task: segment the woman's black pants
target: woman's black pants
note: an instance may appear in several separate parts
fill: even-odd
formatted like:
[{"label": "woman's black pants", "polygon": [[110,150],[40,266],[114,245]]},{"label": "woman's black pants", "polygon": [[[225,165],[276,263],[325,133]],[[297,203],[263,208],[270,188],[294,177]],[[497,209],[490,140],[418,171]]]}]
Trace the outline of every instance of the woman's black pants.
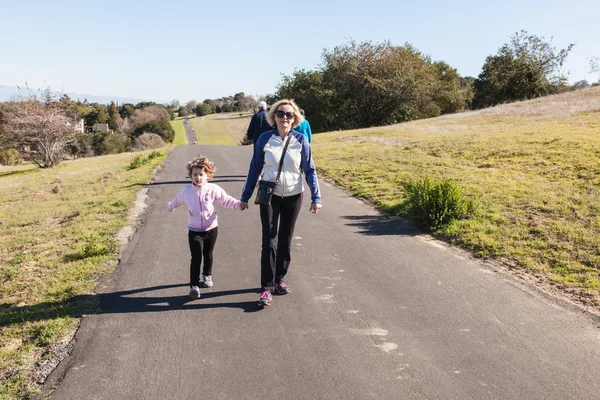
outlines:
[{"label": "woman's black pants", "polygon": [[291,247],[296,221],[302,205],[303,193],[287,197],[272,196],[271,202],[270,206],[260,206],[260,213],[262,228],[261,273],[261,285],[263,289],[274,286],[275,283],[280,283],[287,273],[291,259]]}]

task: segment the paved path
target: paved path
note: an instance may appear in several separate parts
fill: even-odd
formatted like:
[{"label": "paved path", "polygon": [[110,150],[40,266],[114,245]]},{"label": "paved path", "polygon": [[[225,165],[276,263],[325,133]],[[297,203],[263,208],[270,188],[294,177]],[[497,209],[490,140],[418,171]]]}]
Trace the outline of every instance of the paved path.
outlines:
[{"label": "paved path", "polygon": [[344,399],[598,399],[600,395],[600,336],[598,327],[580,313],[562,307],[516,283],[384,217],[342,191],[322,182],[324,209],[317,215],[310,214],[305,203],[298,224],[288,282],[293,291],[289,295],[275,297],[272,307],[258,311],[260,227],[257,207],[242,212],[219,208],[220,231],[215,252],[214,288],[202,290],[202,298],[191,302],[186,296],[189,258],[185,208],[168,214],[165,205],[187,181],[184,172],[185,163],[200,152],[214,160],[218,169],[214,180],[234,196],[240,196],[252,147],[180,146],[173,150],[149,191],[147,217],[125,251],[118,271],[111,276],[102,295],[102,314],[85,317],[77,334],[74,351],[51,376],[51,381],[62,380],[51,398],[60,399]]},{"label": "paved path", "polygon": [[193,145],[195,140],[196,140],[196,134],[193,127],[192,128],[191,121],[190,121],[186,124],[184,119],[182,123],[184,127],[187,141],[188,146],[189,145]]}]

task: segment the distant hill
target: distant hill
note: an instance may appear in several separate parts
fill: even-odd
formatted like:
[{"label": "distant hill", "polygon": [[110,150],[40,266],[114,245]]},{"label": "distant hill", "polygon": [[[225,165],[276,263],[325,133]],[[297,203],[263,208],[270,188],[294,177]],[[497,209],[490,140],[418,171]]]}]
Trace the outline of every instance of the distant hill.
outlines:
[{"label": "distant hill", "polygon": [[[67,92],[66,94],[74,100],[84,101],[86,99],[91,103],[97,103],[108,104],[112,101],[118,102],[119,104],[126,103],[131,103],[136,104],[143,101],[154,101],[161,104],[169,101],[159,101],[152,99],[144,99],[123,97],[106,95],[96,95]],[[0,102],[8,101],[15,96],[19,96],[19,89],[15,86],[0,85]],[[32,94],[40,94],[42,91],[30,89]],[[64,93],[55,92],[57,97],[59,97]],[[25,89],[21,88],[23,93],[27,93]]]}]

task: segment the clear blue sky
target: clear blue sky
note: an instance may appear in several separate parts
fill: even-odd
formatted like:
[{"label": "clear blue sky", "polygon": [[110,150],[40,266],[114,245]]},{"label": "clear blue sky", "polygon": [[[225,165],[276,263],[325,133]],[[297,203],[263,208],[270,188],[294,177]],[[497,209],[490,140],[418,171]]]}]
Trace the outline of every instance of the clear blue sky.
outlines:
[{"label": "clear blue sky", "polygon": [[161,101],[216,98],[242,91],[253,96],[274,92],[282,74],[291,74],[296,68],[313,69],[319,65],[323,50],[344,44],[349,40],[381,42],[387,40],[396,46],[409,42],[435,60],[444,60],[465,76],[477,76],[487,56],[495,54],[512,34],[522,29],[551,41],[558,48],[564,48],[571,42],[576,44],[566,63],[570,82],[586,79],[591,82],[599,79],[589,73],[589,58],[600,55],[600,0],[507,0],[496,2],[457,0],[444,2],[439,0],[418,3],[398,0],[343,1],[317,0],[255,2],[234,0],[119,1],[3,0],[0,11],[0,85],[23,85],[26,81],[32,89],[48,86],[64,92],[119,96]]}]

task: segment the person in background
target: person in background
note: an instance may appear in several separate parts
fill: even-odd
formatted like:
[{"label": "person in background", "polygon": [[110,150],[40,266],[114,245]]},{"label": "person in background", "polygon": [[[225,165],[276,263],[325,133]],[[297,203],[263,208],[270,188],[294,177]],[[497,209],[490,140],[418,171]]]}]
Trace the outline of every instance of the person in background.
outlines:
[{"label": "person in background", "polygon": [[[303,134],[308,140],[309,143],[313,142],[312,141],[312,131],[309,123],[307,119],[305,117],[303,120],[294,130],[299,132]],[[299,109],[302,116],[305,116],[305,113],[303,109]]]},{"label": "person in background", "polygon": [[262,133],[271,130],[272,128],[267,119],[267,105],[265,101],[260,101],[258,104],[259,111],[256,112],[252,117],[249,126],[247,130],[247,139],[249,144],[255,144]]},{"label": "person in background", "polygon": [[[240,210],[246,209],[259,177],[266,181],[276,181],[280,162],[283,156],[283,167],[269,205],[260,205],[260,216],[262,228],[261,267],[261,296],[258,303],[259,307],[271,305],[272,293],[282,295],[287,294],[290,290],[284,280],[290,266],[292,241],[296,222],[303,202],[304,188],[302,181],[303,175],[309,188],[311,200],[310,211],[316,214],[321,208],[321,198],[317,175],[311,153],[311,148],[305,136],[292,129],[300,124],[303,118],[296,104],[291,100],[283,99],[273,105],[267,116],[270,124],[276,128],[261,135],[255,145],[252,159],[250,163],[247,179],[242,192]],[[285,140],[290,141],[284,154]]]}]

